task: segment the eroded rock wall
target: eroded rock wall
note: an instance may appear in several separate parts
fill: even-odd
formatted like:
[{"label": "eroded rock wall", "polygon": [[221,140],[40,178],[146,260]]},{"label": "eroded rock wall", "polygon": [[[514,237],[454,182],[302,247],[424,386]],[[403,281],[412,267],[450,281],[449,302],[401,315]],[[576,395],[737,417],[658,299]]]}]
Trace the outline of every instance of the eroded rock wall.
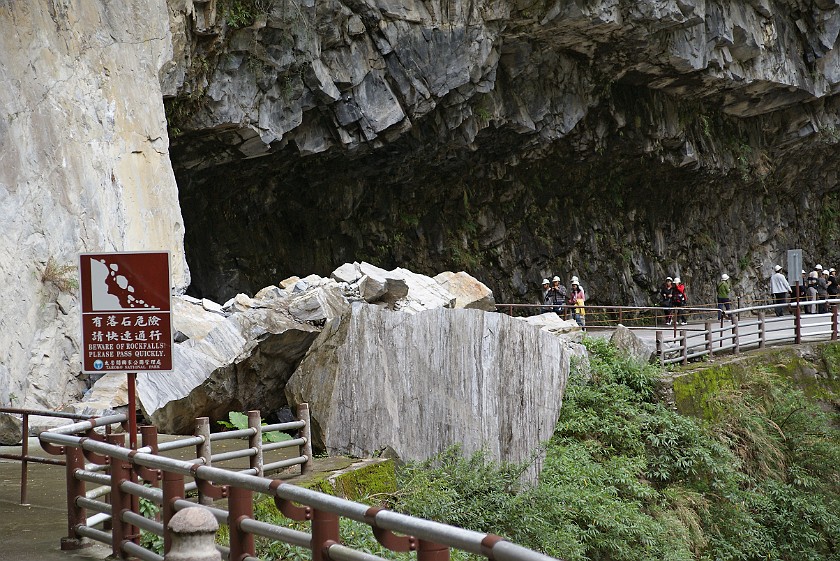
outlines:
[{"label": "eroded rock wall", "polygon": [[253,18],[234,21],[222,0],[201,3],[186,21],[183,55],[168,76],[170,125],[179,133],[173,145],[197,294],[223,298],[239,290],[256,289],[295,269],[324,274],[340,262],[361,259],[423,271],[465,269],[488,283],[500,300],[535,298],[539,279],[548,273],[579,274],[595,299],[609,303],[646,303],[666,273],[684,277],[696,301],[711,300],[716,275],[727,270],[743,295],[764,295],[766,278],[789,247],[803,247],[808,262],[837,260],[837,155],[840,9],[835,1],[752,0],[397,2],[388,0],[250,3]]},{"label": "eroded rock wall", "polygon": [[52,409],[80,396],[86,382],[79,377],[80,363],[78,353],[80,326],[76,288],[79,251],[171,250],[174,288],[184,290],[190,281],[183,250],[184,228],[172,169],[158,71],[172,53],[168,12],[164,0],[113,2],[58,0],[46,2],[0,2],[0,78],[0,199],[3,235],[0,239],[0,289],[5,307],[0,320],[0,404]]}]

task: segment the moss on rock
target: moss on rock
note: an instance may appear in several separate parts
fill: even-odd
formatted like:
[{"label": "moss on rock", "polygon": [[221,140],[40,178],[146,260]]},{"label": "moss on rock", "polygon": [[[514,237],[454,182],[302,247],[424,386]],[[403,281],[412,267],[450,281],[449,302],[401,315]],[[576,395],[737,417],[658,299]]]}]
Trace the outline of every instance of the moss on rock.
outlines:
[{"label": "moss on rock", "polygon": [[821,402],[840,406],[840,342],[826,343],[777,348],[734,359],[725,363],[713,365],[674,377],[672,384],[675,406],[679,412],[713,421],[716,415],[711,397],[723,391],[737,389],[745,382],[761,374],[774,374],[789,380],[809,397]]},{"label": "moss on rock", "polygon": [[[327,459],[317,459],[315,469],[312,473],[294,478],[290,482],[306,488],[352,500],[359,500],[368,496],[396,492],[396,478],[393,460],[379,458],[355,461],[348,458],[329,458]],[[324,465],[323,460],[329,460],[328,465]]]}]

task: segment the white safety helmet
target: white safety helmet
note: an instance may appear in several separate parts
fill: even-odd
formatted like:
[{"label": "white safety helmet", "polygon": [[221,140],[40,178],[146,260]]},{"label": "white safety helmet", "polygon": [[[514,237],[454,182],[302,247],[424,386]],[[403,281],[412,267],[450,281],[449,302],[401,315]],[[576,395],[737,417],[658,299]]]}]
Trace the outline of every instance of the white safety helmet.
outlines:
[{"label": "white safety helmet", "polygon": [[815,267],[815,268],[817,271],[821,271],[823,270],[823,266],[821,264],[817,264]]},{"label": "white safety helmet", "polygon": [[552,278],[552,282],[559,282],[562,280],[558,277],[560,276],[555,276]]},{"label": "white safety helmet", "polygon": [[782,270],[782,267],[778,264],[774,266],[775,273],[776,272],[778,272]]},{"label": "white safety helmet", "polygon": [[819,274],[815,269],[815,271],[811,271],[809,274],[809,278],[818,278]]},{"label": "white safety helmet", "polygon": [[674,283],[676,284],[680,284],[681,282],[680,277],[675,277],[674,279]]},{"label": "white safety helmet", "polygon": [[665,279],[665,281],[673,281],[673,278],[669,276],[668,275]]},{"label": "white safety helmet", "polygon": [[548,279],[544,278],[541,284],[544,285],[550,284]]},{"label": "white safety helmet", "polygon": [[572,276],[571,279],[571,283],[574,284],[579,283],[579,278],[576,276]]},{"label": "white safety helmet", "polygon": [[724,272],[721,276],[721,280],[724,281],[729,280],[729,275],[725,273]]}]

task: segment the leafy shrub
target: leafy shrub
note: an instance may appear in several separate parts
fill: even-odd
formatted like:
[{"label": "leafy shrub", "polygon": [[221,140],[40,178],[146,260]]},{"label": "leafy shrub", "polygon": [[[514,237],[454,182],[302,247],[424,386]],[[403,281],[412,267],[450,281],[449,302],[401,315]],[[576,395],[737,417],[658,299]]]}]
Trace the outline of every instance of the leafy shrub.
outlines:
[{"label": "leafy shrub", "polygon": [[402,487],[392,505],[399,510],[476,530],[498,533],[518,543],[569,561],[670,560],[836,560],[840,551],[840,442],[833,418],[781,380],[758,376],[753,384],[720,396],[716,406],[722,411],[713,424],[680,415],[656,400],[658,369],[623,358],[607,342],[588,339],[592,380],[571,379],[554,437],[549,441],[539,484],[529,489],[518,486],[518,467],[490,463],[484,454],[461,459],[453,449],[426,463],[409,465],[398,475]]},{"label": "leafy shrub", "polygon": [[[228,415],[228,421],[217,421],[218,424],[226,429],[239,430],[248,428],[248,416],[240,412],[231,411]],[[292,439],[288,434],[281,432],[273,431],[262,433],[262,442],[267,443],[280,442]],[[262,425],[264,426],[267,424],[263,422]]]},{"label": "leafy shrub", "polygon": [[[386,507],[478,531],[497,533],[514,542],[568,561],[759,561],[828,561],[840,559],[840,433],[835,415],[824,412],[801,393],[780,380],[759,371],[750,383],[715,398],[717,414],[713,423],[682,416],[656,401],[657,369],[622,358],[614,348],[602,341],[588,340],[592,379],[571,378],[554,436],[545,446],[540,483],[532,487],[520,483],[525,466],[494,463],[482,452],[465,458],[456,447],[425,462],[409,463],[398,471],[399,491],[386,499]],[[353,547],[386,558],[409,559],[404,555],[386,551],[373,538],[367,525],[341,520],[342,541]],[[259,552],[264,559],[302,559],[310,556],[306,550],[269,542]],[[258,515],[280,523],[272,502],[257,508]],[[455,560],[475,557],[453,551]],[[291,522],[292,527],[304,530],[309,526]]]}]

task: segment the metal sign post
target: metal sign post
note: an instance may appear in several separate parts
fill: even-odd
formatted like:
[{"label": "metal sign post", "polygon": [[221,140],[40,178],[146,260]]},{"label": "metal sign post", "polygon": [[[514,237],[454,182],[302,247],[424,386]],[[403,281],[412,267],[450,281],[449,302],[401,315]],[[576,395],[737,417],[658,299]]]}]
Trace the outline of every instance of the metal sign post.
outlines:
[{"label": "metal sign post", "polygon": [[129,436],[132,448],[137,448],[136,411],[136,372],[141,371],[172,372],[172,349],[173,343],[171,321],[170,252],[122,252],[118,253],[80,253],[79,264],[82,317],[82,372],[96,374],[122,372],[127,373],[129,418]]}]

